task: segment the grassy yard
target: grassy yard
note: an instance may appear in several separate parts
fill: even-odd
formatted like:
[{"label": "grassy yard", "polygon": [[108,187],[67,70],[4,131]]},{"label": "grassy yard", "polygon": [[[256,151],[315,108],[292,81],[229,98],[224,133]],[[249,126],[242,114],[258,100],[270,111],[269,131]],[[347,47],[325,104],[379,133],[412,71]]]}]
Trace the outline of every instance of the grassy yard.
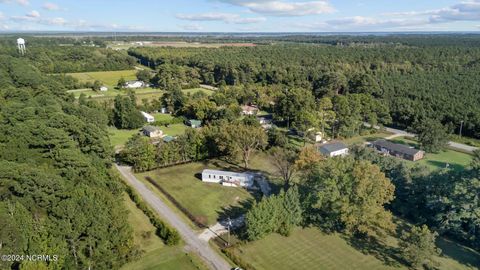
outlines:
[{"label": "grassy yard", "polygon": [[193,95],[195,93],[199,92],[203,92],[209,96],[213,94],[215,92],[213,91],[208,89],[200,88],[193,88],[191,89],[187,89],[183,90],[184,93],[188,95]]},{"label": "grassy yard", "polygon": [[372,134],[360,136],[353,137],[348,139],[342,140],[345,144],[349,145],[358,144],[362,144],[366,142],[369,142],[381,139],[383,139],[391,135],[392,135],[392,133],[384,132],[378,132]]},{"label": "grassy yard", "polygon": [[[272,234],[261,240],[249,243],[237,248],[236,253],[258,270],[267,269],[287,270],[294,269],[298,270],[323,269],[356,269],[360,270],[391,269],[408,269],[396,262],[392,262],[386,263],[374,256],[365,254],[351,246],[347,241],[337,234],[325,234],[314,228],[296,229],[290,237],[284,237],[277,234]],[[438,258],[437,260],[441,263],[440,269],[450,270],[475,269],[474,263],[479,263],[480,258],[478,253],[470,253],[469,256],[476,256],[465,263],[471,263],[469,267],[447,257]],[[451,248],[456,249],[456,245],[447,245],[447,249]],[[449,250],[447,254],[453,254]]]},{"label": "grassy yard", "polygon": [[[448,149],[437,153],[427,153],[424,159],[417,162],[417,163],[425,165],[435,170],[445,168],[447,163],[449,164],[449,168],[456,170],[463,170],[472,160],[472,156],[468,154]],[[398,137],[391,141],[398,143],[407,144],[411,146],[418,146],[417,142],[408,138],[402,137]],[[408,162],[413,164],[413,162],[407,161]]]},{"label": "grassy yard", "polygon": [[140,133],[140,129],[130,130],[121,130],[114,127],[109,127],[108,130],[109,135],[111,144],[113,146],[122,146],[127,142],[129,138],[136,134]]},{"label": "grassy yard", "polygon": [[254,198],[249,192],[241,188],[225,187],[219,184],[202,182],[199,178],[199,174],[205,169],[229,169],[226,163],[214,160],[207,162],[199,162],[160,169],[136,175],[140,180],[146,176],[150,176],[178,201],[184,207],[190,211],[199,220],[210,225],[216,223],[223,210],[232,207],[240,207],[242,203]]},{"label": "grassy yard", "polygon": [[136,261],[128,263],[121,268],[123,270],[138,270],[169,269],[173,270],[178,269],[194,270],[201,269],[207,269],[200,260],[195,255],[184,252],[182,246],[166,247],[159,237],[155,235],[155,228],[144,213],[139,209],[135,205],[126,194],[124,196],[125,206],[129,213],[128,220],[134,232],[134,244],[144,251],[144,255]]}]

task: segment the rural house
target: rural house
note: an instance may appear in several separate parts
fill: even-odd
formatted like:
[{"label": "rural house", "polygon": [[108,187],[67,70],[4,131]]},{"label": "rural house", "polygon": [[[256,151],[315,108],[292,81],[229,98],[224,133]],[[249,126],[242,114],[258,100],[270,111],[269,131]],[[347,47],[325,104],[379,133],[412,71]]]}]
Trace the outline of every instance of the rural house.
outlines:
[{"label": "rural house", "polygon": [[257,107],[248,105],[244,105],[240,108],[242,109],[242,114],[245,115],[256,115],[258,112],[259,111]]},{"label": "rural house", "polygon": [[318,151],[324,155],[329,157],[344,156],[348,155],[349,151],[348,147],[343,143],[341,142],[336,142],[332,143],[324,144],[318,146]]},{"label": "rural house", "polygon": [[100,89],[101,92],[105,92],[108,91],[108,87],[104,86],[101,86]]},{"label": "rural house", "polygon": [[272,128],[273,118],[274,117],[270,114],[268,115],[257,116],[257,119],[262,127],[265,129],[267,129]]},{"label": "rural house", "polygon": [[127,81],[124,86],[126,88],[133,89],[138,88],[142,88],[146,86],[146,84],[142,81],[135,80],[133,81]]},{"label": "rural house", "polygon": [[371,143],[371,146],[382,153],[407,160],[416,161],[420,160],[424,158],[425,152],[402,144],[398,144],[385,140],[378,140]]},{"label": "rural house", "polygon": [[186,124],[191,127],[193,128],[197,128],[201,127],[202,123],[200,120],[191,119],[189,120],[188,120]]},{"label": "rural house", "polygon": [[225,186],[240,187],[251,187],[254,181],[253,178],[254,178],[252,174],[244,173],[240,173],[225,171],[205,169],[202,173],[202,181],[212,183],[219,183]]},{"label": "rural house", "polygon": [[155,122],[155,120],[154,116],[151,115],[145,112],[141,111],[141,113],[147,123],[151,123]]},{"label": "rural house", "polygon": [[163,132],[158,128],[153,126],[145,126],[144,128],[143,126],[142,133],[146,136],[152,138],[156,138],[161,137],[163,136]]}]

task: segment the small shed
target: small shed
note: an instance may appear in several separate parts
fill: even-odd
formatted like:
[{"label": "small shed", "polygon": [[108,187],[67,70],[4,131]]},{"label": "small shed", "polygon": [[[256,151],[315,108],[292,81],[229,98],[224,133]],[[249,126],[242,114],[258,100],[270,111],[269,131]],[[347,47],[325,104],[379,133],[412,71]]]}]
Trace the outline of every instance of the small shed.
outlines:
[{"label": "small shed", "polygon": [[165,136],[161,139],[166,143],[170,142],[174,140],[175,140],[175,138],[171,136],[167,135],[168,136]]},{"label": "small shed", "polygon": [[348,146],[341,142],[335,142],[333,143],[323,144],[318,146],[318,151],[324,155],[329,157],[344,156],[348,155],[349,151]]},{"label": "small shed", "polygon": [[144,128],[143,126],[142,133],[146,136],[152,138],[156,138],[161,137],[163,136],[163,132],[157,127],[151,126],[145,126]]},{"label": "small shed", "polygon": [[108,91],[108,87],[104,86],[101,86],[100,89],[101,92],[105,92]]}]

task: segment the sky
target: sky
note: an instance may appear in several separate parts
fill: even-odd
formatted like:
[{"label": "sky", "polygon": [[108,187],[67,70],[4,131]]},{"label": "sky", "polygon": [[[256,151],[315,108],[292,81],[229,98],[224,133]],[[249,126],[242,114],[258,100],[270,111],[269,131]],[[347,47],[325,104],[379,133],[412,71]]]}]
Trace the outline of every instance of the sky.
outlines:
[{"label": "sky", "polygon": [[50,1],[36,0],[0,0],[0,31],[79,31],[190,32],[377,32],[432,31],[480,31],[480,0],[301,0],[137,0],[55,0]]}]

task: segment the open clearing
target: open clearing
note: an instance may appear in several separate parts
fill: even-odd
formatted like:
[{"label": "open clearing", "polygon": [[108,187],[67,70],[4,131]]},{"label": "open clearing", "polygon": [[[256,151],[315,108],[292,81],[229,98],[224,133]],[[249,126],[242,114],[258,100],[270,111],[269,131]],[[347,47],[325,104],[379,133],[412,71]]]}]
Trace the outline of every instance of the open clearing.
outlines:
[{"label": "open clearing", "polygon": [[150,222],[148,218],[141,210],[137,208],[133,201],[125,193],[124,198],[126,208],[129,212],[128,216],[128,220],[134,232],[134,244],[145,252],[137,261],[131,262],[125,265],[120,269],[125,270],[131,270],[164,269],[170,270],[182,269],[191,270],[206,269],[201,261],[195,255],[185,252],[181,246],[182,245],[171,247],[165,246],[159,237],[155,235],[155,228]]},{"label": "open clearing", "polygon": [[254,198],[246,189],[231,187],[227,187],[214,183],[205,183],[200,180],[200,174],[205,169],[229,169],[229,165],[223,162],[215,160],[205,162],[198,162],[175,166],[156,170],[144,173],[140,173],[136,175],[138,179],[143,179],[147,176],[151,177],[155,181],[170,194],[184,207],[200,221],[209,225],[215,224],[225,209],[234,210],[230,207],[239,207],[244,203]]},{"label": "open clearing", "polygon": [[[408,269],[396,262],[385,263],[374,256],[365,254],[354,248],[344,239],[338,234],[326,234],[315,228],[307,228],[305,229],[296,229],[290,237],[284,237],[278,234],[272,234],[261,240],[251,242],[236,248],[236,254],[240,256],[258,270],[268,269],[287,270],[294,269],[298,270],[323,269],[327,270],[346,269],[370,270],[381,269]],[[480,261],[480,255],[469,249],[467,258],[456,258],[464,263],[464,265],[450,258],[444,257],[436,259],[441,263],[440,269],[450,270],[475,269]],[[455,245],[444,242],[442,246],[447,257],[455,253],[451,249],[455,250],[458,252],[462,251]],[[465,262],[461,259],[467,259]]]},{"label": "open clearing", "polygon": [[[141,129],[126,130],[118,129],[114,127],[109,127],[108,129],[110,140],[112,146],[123,146],[128,140],[132,136],[141,132]],[[165,135],[175,136],[182,135],[188,127],[181,123],[177,124],[172,124],[167,127],[163,126],[159,126]]]},{"label": "open clearing", "polygon": [[[464,170],[466,166],[468,166],[472,160],[472,156],[468,154],[448,149],[437,153],[427,153],[425,158],[415,163],[423,164],[433,169],[434,170],[446,168],[446,164],[449,164],[449,168],[456,170]],[[417,147],[419,145],[415,141],[408,138],[403,137],[399,137],[392,140],[393,142],[398,143],[406,144]],[[415,162],[406,161],[412,164]]]},{"label": "open clearing", "polygon": [[117,85],[118,80],[122,77],[126,80],[136,80],[136,75],[137,70],[133,69],[133,70],[109,71],[92,72],[72,73],[68,73],[66,74],[78,79],[81,83],[92,82],[92,83],[96,80],[100,81],[111,90]]},{"label": "open clearing", "polygon": [[382,131],[376,133],[360,136],[356,136],[348,139],[342,140],[345,144],[349,145],[358,144],[362,144],[366,142],[371,142],[376,140],[383,139],[393,134],[394,133],[391,133]]}]

